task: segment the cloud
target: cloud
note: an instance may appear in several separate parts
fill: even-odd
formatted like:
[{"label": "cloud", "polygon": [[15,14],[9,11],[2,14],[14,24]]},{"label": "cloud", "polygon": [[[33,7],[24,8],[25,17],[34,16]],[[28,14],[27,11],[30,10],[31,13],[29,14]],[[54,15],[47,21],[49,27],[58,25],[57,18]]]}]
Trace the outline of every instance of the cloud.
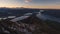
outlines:
[{"label": "cloud", "polygon": [[26,3],[33,1],[31,0],[25,0]]}]

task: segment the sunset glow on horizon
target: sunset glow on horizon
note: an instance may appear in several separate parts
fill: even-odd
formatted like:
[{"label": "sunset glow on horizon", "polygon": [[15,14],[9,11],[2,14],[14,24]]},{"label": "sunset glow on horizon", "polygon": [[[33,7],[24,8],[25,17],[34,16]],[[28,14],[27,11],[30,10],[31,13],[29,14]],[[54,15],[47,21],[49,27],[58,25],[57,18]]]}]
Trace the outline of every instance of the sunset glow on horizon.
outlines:
[{"label": "sunset glow on horizon", "polygon": [[0,7],[11,7],[11,8],[15,7],[19,7],[30,8],[39,8],[48,9],[46,8],[51,9],[60,9],[60,0],[0,0]]}]

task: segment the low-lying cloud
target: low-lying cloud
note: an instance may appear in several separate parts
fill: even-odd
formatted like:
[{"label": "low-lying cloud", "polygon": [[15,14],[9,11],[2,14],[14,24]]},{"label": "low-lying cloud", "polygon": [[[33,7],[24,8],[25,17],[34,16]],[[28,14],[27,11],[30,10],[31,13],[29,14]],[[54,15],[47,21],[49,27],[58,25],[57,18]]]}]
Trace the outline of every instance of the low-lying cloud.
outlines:
[{"label": "low-lying cloud", "polygon": [[25,2],[31,2],[33,0],[25,0]]}]

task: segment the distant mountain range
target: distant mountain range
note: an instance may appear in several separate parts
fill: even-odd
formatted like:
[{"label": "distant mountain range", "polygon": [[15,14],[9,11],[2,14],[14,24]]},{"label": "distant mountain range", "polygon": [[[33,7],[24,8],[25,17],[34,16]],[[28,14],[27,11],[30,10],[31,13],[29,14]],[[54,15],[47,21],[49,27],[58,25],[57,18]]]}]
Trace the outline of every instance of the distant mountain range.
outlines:
[{"label": "distant mountain range", "polygon": [[[27,14],[32,13],[32,15],[35,15],[40,19],[48,20],[59,21],[60,23],[60,10],[55,9],[57,10],[51,9],[34,9],[22,8],[0,8],[0,18],[4,17],[15,16],[17,17],[15,18],[21,17],[19,16],[24,16],[24,14],[29,13]],[[39,13],[40,11],[40,15]],[[29,15],[28,14],[28,16],[29,16]],[[37,15],[38,15],[39,16],[37,16]]]},{"label": "distant mountain range", "polygon": [[30,9],[22,8],[24,9],[20,8],[19,9],[17,8],[13,9],[15,8],[0,8],[0,17],[11,16],[20,16],[26,13],[30,13],[39,12],[39,10],[34,9]]}]

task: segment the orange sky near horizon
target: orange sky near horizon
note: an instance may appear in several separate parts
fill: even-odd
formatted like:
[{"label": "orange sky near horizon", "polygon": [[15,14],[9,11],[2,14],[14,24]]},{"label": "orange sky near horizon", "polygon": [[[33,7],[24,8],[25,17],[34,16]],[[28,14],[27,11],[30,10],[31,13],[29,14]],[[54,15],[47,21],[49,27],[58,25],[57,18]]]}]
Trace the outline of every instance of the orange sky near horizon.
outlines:
[{"label": "orange sky near horizon", "polygon": [[13,8],[20,7],[18,8],[22,7],[27,8],[32,8],[43,9],[60,9],[60,6],[31,6],[27,5],[23,6],[18,6],[14,5],[16,6],[11,5],[9,6],[0,6],[1,7]]},{"label": "orange sky near horizon", "polygon": [[43,9],[60,9],[60,6],[24,6],[22,7],[28,8],[32,8]]}]

